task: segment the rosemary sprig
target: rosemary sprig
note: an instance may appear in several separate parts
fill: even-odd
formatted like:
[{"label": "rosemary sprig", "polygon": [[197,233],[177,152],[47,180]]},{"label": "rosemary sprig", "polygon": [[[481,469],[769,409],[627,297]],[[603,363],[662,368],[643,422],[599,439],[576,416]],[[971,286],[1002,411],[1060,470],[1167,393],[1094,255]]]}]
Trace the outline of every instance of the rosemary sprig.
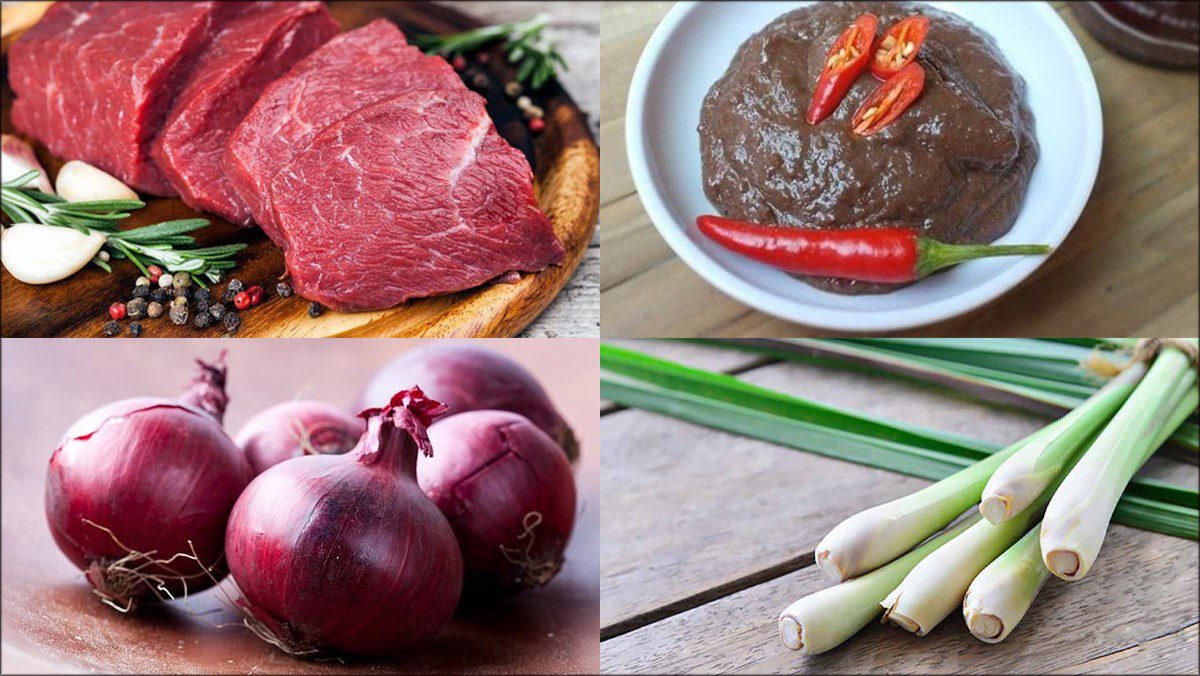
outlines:
[{"label": "rosemary sprig", "polygon": [[[198,285],[205,286],[204,279],[214,283],[220,281],[222,272],[237,266],[232,258],[249,245],[236,244],[199,248],[194,247],[196,240],[189,234],[208,225],[209,221],[199,218],[170,221],[128,230],[119,230],[116,225],[146,204],[139,200],[114,200],[74,202],[24,186],[37,177],[37,171],[32,171],[0,185],[0,207],[14,223],[26,222],[73,228],[85,234],[95,231],[107,238],[104,248],[111,258],[129,260],[149,277],[148,264],[156,264],[171,272],[189,272]],[[90,262],[110,273],[111,266],[99,255]]]},{"label": "rosemary sprig", "polygon": [[552,42],[545,37],[544,30],[550,21],[544,13],[530,19],[485,27],[449,35],[420,35],[413,38],[413,43],[427,53],[450,57],[477,50],[497,40],[503,40],[505,53],[508,61],[517,65],[517,79],[535,90],[540,89],[550,78],[555,77],[560,66],[564,72],[570,69]]}]

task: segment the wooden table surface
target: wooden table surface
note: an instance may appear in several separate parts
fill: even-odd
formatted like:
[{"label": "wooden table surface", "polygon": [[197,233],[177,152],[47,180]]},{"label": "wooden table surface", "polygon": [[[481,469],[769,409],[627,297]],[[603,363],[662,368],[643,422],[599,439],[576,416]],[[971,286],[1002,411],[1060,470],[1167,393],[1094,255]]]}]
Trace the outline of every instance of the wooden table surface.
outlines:
[{"label": "wooden table surface", "polygon": [[[639,410],[609,410],[601,416],[602,453],[601,662],[605,672],[980,673],[1197,673],[1198,653],[1197,543],[1120,526],[1111,527],[1097,564],[1085,580],[1070,584],[1051,577],[1026,617],[1005,642],[991,646],[971,637],[959,613],[954,613],[922,639],[894,627],[874,623],[837,649],[807,658],[780,645],[776,625],[778,614],[792,601],[830,584],[813,564],[813,548],[832,527],[855,512],[918,490],[926,481],[748,439]],[[1046,423],[1032,414],[993,406],[894,379],[792,362],[771,362],[746,353],[670,341],[618,341],[621,345],[705,369],[739,372],[745,381],[866,414],[969,436],[1000,444],[1012,442]],[[1155,457],[1141,473],[1195,488],[1200,480],[1196,465]]]},{"label": "wooden table surface", "polygon": [[191,374],[194,355],[213,359],[221,348],[229,349],[229,405],[226,429],[237,430],[251,415],[269,405],[298,396],[349,406],[374,370],[419,342],[391,339],[334,340],[256,339],[223,342],[192,339],[131,341],[4,339],[0,345],[3,379],[2,434],[2,629],[1,670],[5,673],[81,672],[186,673],[431,673],[595,673],[599,668],[599,522],[598,365],[596,340],[490,339],[485,345],[511,355],[534,373],[581,440],[581,456],[576,471],[579,500],[576,524],[561,573],[545,587],[490,605],[461,610],[429,645],[409,651],[397,662],[309,662],[296,660],[251,635],[219,601],[231,582],[160,609],[123,616],[97,602],[79,572],[55,547],[43,514],[43,485],[47,462],[62,432],[79,416],[101,404],[131,396],[176,394]]},{"label": "wooden table surface", "polygon": [[[1108,52],[1079,26],[1063,2],[1054,4],[1080,42],[1095,74],[1103,109],[1105,142],[1099,174],[1087,207],[1065,244],[1030,278],[998,300],[969,314],[909,332],[917,335],[994,336],[1192,335],[1200,318],[1200,274],[1196,265],[1198,244],[1197,129],[1198,119],[1197,73],[1155,70]],[[773,318],[746,307],[709,285],[672,252],[643,210],[628,170],[624,139],[627,90],[641,50],[672,2],[605,2],[601,12],[601,53],[604,66],[601,76],[601,242],[605,258],[601,277],[602,335],[617,337],[751,336],[756,337],[817,335],[818,330]]]}]

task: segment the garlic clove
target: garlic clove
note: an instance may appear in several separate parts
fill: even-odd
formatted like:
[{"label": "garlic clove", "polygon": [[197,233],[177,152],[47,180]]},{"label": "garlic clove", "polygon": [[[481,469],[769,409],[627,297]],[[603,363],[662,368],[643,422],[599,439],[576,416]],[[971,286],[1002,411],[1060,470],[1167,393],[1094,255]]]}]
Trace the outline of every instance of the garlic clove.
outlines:
[{"label": "garlic clove", "polygon": [[19,223],[5,229],[0,247],[0,259],[5,267],[16,279],[29,284],[47,284],[67,278],[88,264],[105,243],[106,237],[94,231],[86,235],[72,228],[31,223]]},{"label": "garlic clove", "polygon": [[56,181],[59,196],[71,202],[84,201],[138,199],[137,194],[115,177],[85,162],[78,160],[70,160],[60,169]]},{"label": "garlic clove", "polygon": [[25,186],[35,186],[44,193],[54,194],[54,189],[46,172],[38,160],[32,147],[20,138],[9,134],[2,134],[0,138],[0,182],[8,182],[16,179],[32,170],[38,171],[39,175],[37,179]]}]

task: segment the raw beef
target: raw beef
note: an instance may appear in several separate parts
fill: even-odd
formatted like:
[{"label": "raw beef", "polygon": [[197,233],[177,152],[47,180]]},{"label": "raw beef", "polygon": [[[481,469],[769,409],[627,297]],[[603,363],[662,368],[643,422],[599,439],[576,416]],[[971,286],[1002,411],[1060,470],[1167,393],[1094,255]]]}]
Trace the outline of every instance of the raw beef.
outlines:
[{"label": "raw beef", "polygon": [[524,156],[498,135],[486,111],[484,98],[460,86],[455,90],[413,90],[358,110],[318,134],[271,180],[270,197],[276,211],[278,235],[295,288],[302,296],[339,310],[354,311],[388,308],[410,299],[458,291],[484,284],[510,271],[535,271],[564,260],[564,250],[534,199],[531,172]]},{"label": "raw beef", "polygon": [[243,227],[251,224],[251,211],[225,177],[222,162],[226,142],[232,131],[254,104],[264,87],[338,33],[339,27],[321,2],[253,2],[222,26],[197,62],[152,147],[152,157],[189,206],[218,215]]},{"label": "raw beef", "polygon": [[379,20],[334,38],[264,90],[258,101],[230,137],[224,163],[226,173],[240,196],[249,205],[255,220],[274,241],[280,242],[270,204],[264,199],[273,176],[318,133],[334,122],[364,106],[412,89],[463,89],[462,81],[444,59],[424,55],[416,48],[408,45],[402,32],[388,21]]},{"label": "raw beef", "polygon": [[151,144],[185,78],[188,69],[228,12],[237,11],[232,3],[201,2],[56,2],[42,19],[12,45],[8,63],[11,87],[16,96],[12,109],[13,126],[44,143],[52,153],[64,159],[80,159],[107,171],[133,187],[157,195],[173,195],[173,189],[149,156]]}]

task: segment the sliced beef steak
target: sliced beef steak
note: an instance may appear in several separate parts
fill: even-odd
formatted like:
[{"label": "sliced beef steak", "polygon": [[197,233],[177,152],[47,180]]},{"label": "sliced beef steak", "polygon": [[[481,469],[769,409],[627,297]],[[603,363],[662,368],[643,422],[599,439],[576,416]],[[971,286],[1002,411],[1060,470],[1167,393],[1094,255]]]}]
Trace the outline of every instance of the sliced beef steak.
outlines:
[{"label": "sliced beef steak", "polygon": [[251,224],[251,210],[234,190],[223,169],[222,160],[229,135],[250,109],[268,84],[338,33],[339,27],[321,2],[252,2],[222,26],[197,62],[152,147],[152,157],[189,206],[216,214],[234,223],[245,226]]},{"label": "sliced beef steak", "polygon": [[226,148],[225,169],[238,194],[249,206],[254,218],[273,240],[280,241],[270,204],[264,199],[274,175],[319,132],[359,108],[412,89],[463,88],[461,80],[444,59],[426,56],[408,44],[401,31],[386,20],[378,20],[361,28],[340,35],[300,62],[285,75],[268,86],[230,138]]},{"label": "sliced beef steak", "polygon": [[101,168],[137,189],[159,195],[174,195],[174,190],[149,156],[150,147],[191,65],[227,14],[238,10],[234,3],[202,2],[58,2],[11,47],[8,64],[11,86],[16,97],[11,111],[15,128],[43,142],[52,153],[64,159],[80,159]]},{"label": "sliced beef steak", "polygon": [[490,281],[510,271],[535,271],[564,260],[564,250],[534,199],[531,172],[525,158],[496,133],[482,97],[460,86],[457,90],[414,90],[360,109],[320,132],[271,181],[270,196],[276,211],[278,235],[296,290],[303,296],[339,310],[356,311],[387,308],[412,299],[468,289]]}]

